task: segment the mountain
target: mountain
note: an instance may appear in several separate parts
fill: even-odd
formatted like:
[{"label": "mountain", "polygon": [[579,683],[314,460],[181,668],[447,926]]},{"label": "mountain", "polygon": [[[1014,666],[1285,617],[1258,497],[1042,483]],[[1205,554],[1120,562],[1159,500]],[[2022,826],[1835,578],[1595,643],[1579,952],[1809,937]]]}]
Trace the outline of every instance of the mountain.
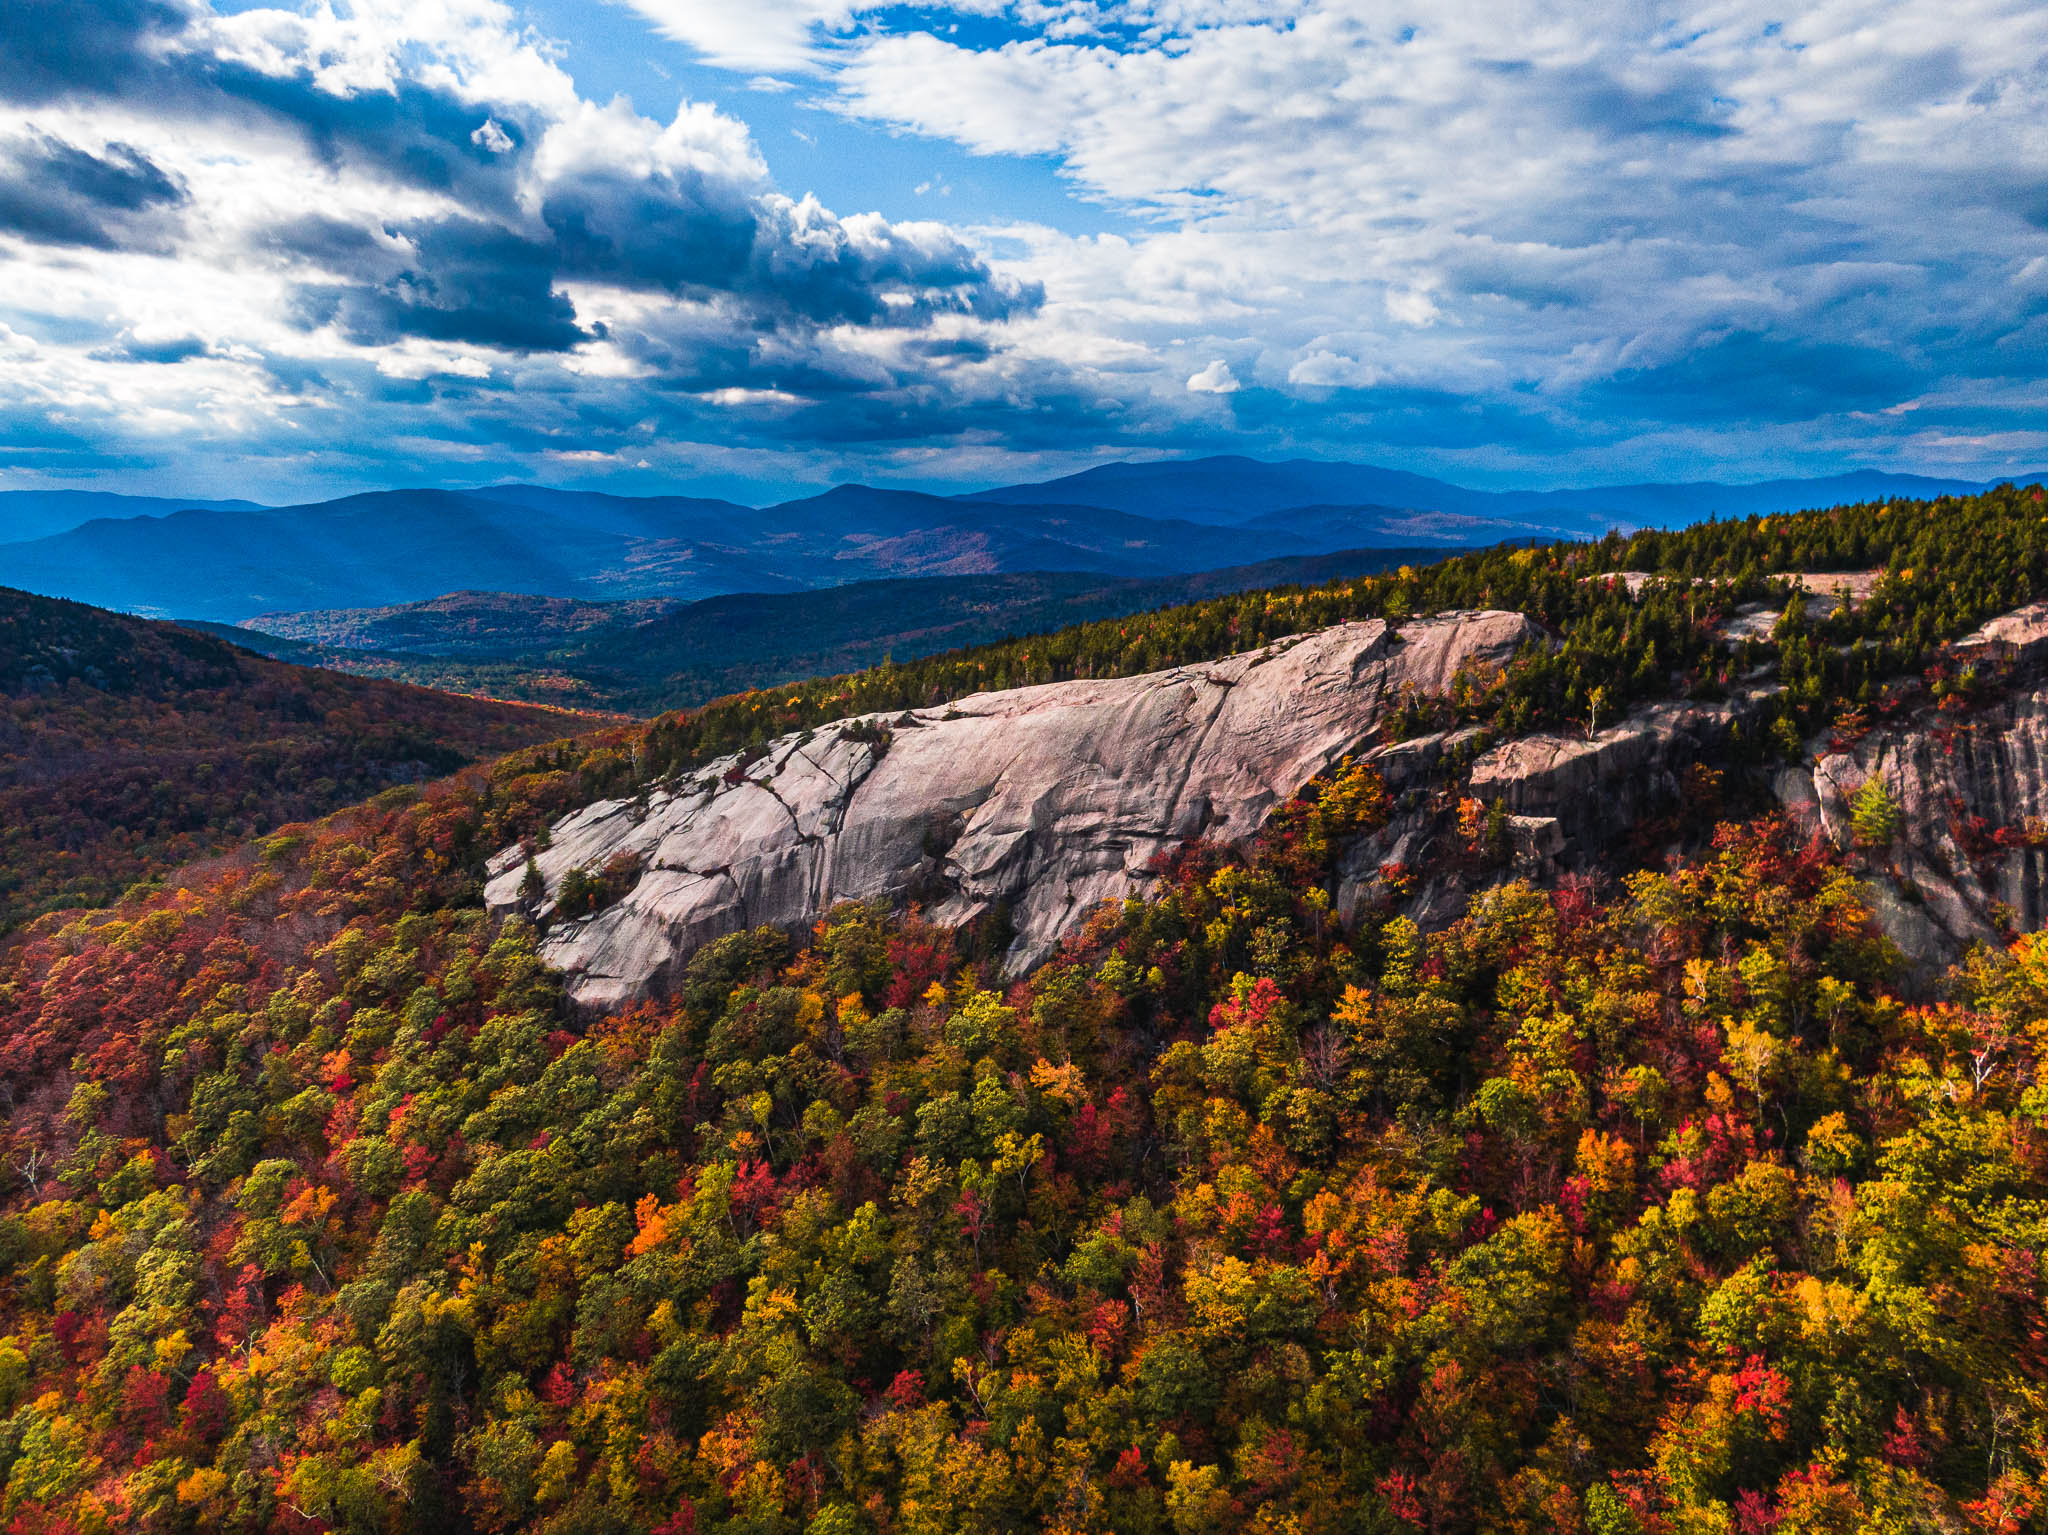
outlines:
[{"label": "mountain", "polygon": [[[995,488],[962,498],[998,504],[1096,505],[1141,515],[1236,525],[1298,507],[1341,505],[1388,507],[1518,523],[1533,522],[1557,534],[1598,534],[1610,526],[1678,526],[1717,516],[1766,515],[1865,500],[1975,494],[1999,484],[1862,470],[1829,477],[1728,485],[1716,482],[1652,483],[1546,491],[1481,491],[1410,473],[1362,465],[1305,460],[1270,463],[1225,456],[1191,460],[1106,465],[1047,482]],[[2037,483],[2041,473],[2017,477],[2021,483]]]},{"label": "mountain", "polygon": [[397,652],[416,657],[501,657],[542,654],[570,643],[580,643],[630,630],[673,612],[681,605],[669,598],[607,603],[498,592],[464,591],[416,603],[379,607],[258,614],[228,633],[253,649],[281,639],[323,649]]},{"label": "mountain", "polygon": [[1491,496],[1416,474],[1370,466],[1307,460],[1270,463],[1234,456],[1217,456],[1191,460],[1109,464],[1047,482],[988,489],[961,498],[981,503],[1102,506],[1138,515],[1229,525],[1294,506],[1317,505],[1380,506],[1487,516]]},{"label": "mountain", "polygon": [[1977,491],[1977,485],[1871,473],[1743,486],[1646,484],[1577,491],[1485,492],[1371,465],[1213,458],[1169,463],[1109,465],[1061,480],[952,497],[852,485],[762,508],[691,497],[629,497],[510,484],[471,491],[392,490],[285,508],[193,507],[159,515],[100,516],[46,537],[0,544],[0,576],[19,588],[146,614],[238,623],[260,613],[405,606],[467,589],[597,602],[803,591],[867,580],[1022,572],[1078,572],[1123,579],[1155,579],[1268,560],[1367,547],[1482,547],[1508,541],[1596,536],[1616,527],[1682,525],[1715,515],[1777,512],[1856,499]]},{"label": "mountain", "polygon": [[1072,572],[974,575],[863,582],[799,593],[728,595],[683,605],[661,602],[595,604],[494,593],[463,593],[399,607],[258,616],[239,627],[185,621],[278,658],[467,692],[645,714],[692,705],[736,690],[870,666],[889,656],[909,660],[954,648],[1120,616],[1232,591],[1328,581],[1434,558],[1439,549],[1348,550],[1144,581]]},{"label": "mountain", "polygon": [[512,487],[483,492],[403,491],[368,493],[316,505],[250,512],[189,510],[162,517],[97,520],[50,538],[0,547],[0,571],[22,588],[139,612],[235,623],[259,613],[399,605],[465,588],[591,600],[702,597],[732,592],[790,591],[886,577],[1044,570],[1140,578],[1190,572],[1267,557],[1319,552],[1315,542],[1275,529],[1252,542],[1229,530],[1067,507],[981,507],[939,497],[850,486],[761,510],[679,498],[634,499]]},{"label": "mountain", "polygon": [[2040,495],[2008,489],[1943,505],[1872,506],[1574,546],[1486,551],[1309,590],[1257,591],[765,692],[511,756],[412,794],[384,795],[0,946],[0,1493],[12,1528],[782,1535],[1491,1531],[1598,1535],[2029,1531],[2048,1505],[2048,935],[2048,528]]},{"label": "mountain", "polygon": [[217,501],[147,497],[72,490],[26,491],[0,491],[0,544],[37,539],[60,533],[100,518],[158,517],[193,508],[216,510],[259,510],[259,503],[233,500]]},{"label": "mountain", "polygon": [[922,902],[931,921],[961,928],[1002,909],[1008,936],[1003,969],[1022,974],[1052,957],[1084,911],[1146,890],[1161,862],[1192,837],[1247,842],[1294,786],[1314,780],[1373,735],[1405,696],[1442,694],[1461,671],[1504,668],[1543,632],[1519,614],[1496,613],[1409,624],[1397,637],[1385,622],[1350,624],[1204,665],[1110,680],[1081,680],[989,693],[909,712],[874,714],[780,737],[745,761],[718,762],[639,816],[616,804],[558,822],[543,852],[508,847],[494,862],[486,899],[503,913],[558,904],[572,869],[721,870],[717,879],[643,879],[592,922],[558,922],[542,951],[579,1007],[606,1011],[666,994],[691,955],[711,940],[759,923],[800,931],[837,901]]},{"label": "mountain", "polygon": [[322,814],[388,787],[440,776],[479,758],[589,729],[588,717],[471,699],[279,663],[210,636],[85,606],[0,588],[0,933],[39,910],[106,903],[130,883],[184,861],[219,852],[285,822]]}]

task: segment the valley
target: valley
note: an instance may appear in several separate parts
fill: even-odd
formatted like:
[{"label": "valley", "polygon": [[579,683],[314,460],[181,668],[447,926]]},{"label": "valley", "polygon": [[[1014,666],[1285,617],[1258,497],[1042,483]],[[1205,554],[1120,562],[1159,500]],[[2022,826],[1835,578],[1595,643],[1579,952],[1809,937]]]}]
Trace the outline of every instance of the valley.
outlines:
[{"label": "valley", "polygon": [[851,583],[805,592],[730,595],[691,602],[587,603],[495,593],[461,593],[404,607],[256,616],[242,626],[190,625],[279,659],[495,697],[647,715],[695,705],[732,692],[868,668],[890,658],[908,661],[952,649],[1142,612],[1220,593],[1316,583],[1434,558],[1438,550],[1393,548],[1345,551],[1142,581],[1072,572],[997,574]]}]

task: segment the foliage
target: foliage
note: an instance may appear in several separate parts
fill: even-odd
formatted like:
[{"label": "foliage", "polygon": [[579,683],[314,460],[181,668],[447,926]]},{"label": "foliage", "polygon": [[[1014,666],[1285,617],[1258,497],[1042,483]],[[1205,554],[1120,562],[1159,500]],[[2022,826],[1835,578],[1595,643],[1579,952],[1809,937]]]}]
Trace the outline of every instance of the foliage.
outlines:
[{"label": "foliage", "polygon": [[1193,574],[1137,579],[1077,571],[1008,572],[856,582],[816,590],[736,593],[683,604],[649,601],[585,603],[493,593],[462,593],[401,607],[275,616],[262,634],[218,624],[198,626],[280,659],[490,696],[645,714],[694,706],[733,692],[900,660],[1136,613],[1232,591],[1326,581],[1435,557],[1430,549],[1372,549],[1280,559]]},{"label": "foliage", "polygon": [[592,722],[562,713],[456,697],[279,664],[178,628],[0,589],[0,932],[44,910],[106,904],[131,884],[186,862],[216,854],[283,823],[326,813],[377,792],[442,776],[473,760],[588,728]]},{"label": "foliage", "polygon": [[[2048,938],[1972,955],[1936,1000],[1905,996],[1850,869],[1773,818],[1723,825],[1698,859],[1595,892],[1503,883],[1435,934],[1389,908],[1335,920],[1332,867],[1390,812],[1378,775],[1349,762],[1278,810],[1250,849],[1185,848],[1150,896],[1100,908],[1051,963],[1015,984],[917,914],[842,906],[801,942],[764,928],[704,947],[665,1003],[592,1019],[569,1014],[524,917],[494,923],[478,906],[482,861],[579,805],[831,714],[922,705],[961,690],[1187,661],[1342,618],[1480,605],[1524,608],[1562,642],[1407,707],[1413,724],[1582,725],[1647,696],[1702,695],[1775,669],[1790,746],[1924,664],[1933,643],[2046,589],[2038,501],[2003,491],[1921,515],[1879,506],[1468,559],[1312,592],[1260,594],[735,700],[656,725],[546,746],[274,836],[177,891],[137,891],[111,911],[36,922],[0,956],[0,1518],[23,1530],[722,1532],[1193,1531],[2021,1531],[2045,1517]],[[1766,570],[1885,567],[1870,600],[1824,618],[1792,601],[1765,642],[1718,637],[1736,603],[1773,595]],[[1474,799],[1462,815],[1475,860],[1506,856],[1506,810]],[[1948,704],[1996,686],[1995,670],[1927,684]],[[586,901],[635,875],[585,870]],[[1663,572],[1636,594],[1609,574]]]},{"label": "foliage", "polygon": [[[1500,677],[1466,677],[1446,700],[1415,700],[1391,727],[1399,735],[1463,720],[1515,735],[1534,729],[1586,729],[1648,698],[1714,698],[1764,676],[1782,685],[1753,734],[1752,749],[1797,754],[1802,738],[1851,709],[1876,704],[1888,682],[1920,672],[1939,644],[2048,591],[2048,518],[2039,488],[2006,486],[1979,496],[1924,502],[1895,501],[1609,537],[1596,543],[1487,551],[1313,587],[1249,591],[839,676],[744,693],[656,721],[648,732],[643,764],[651,778],[692,771],[714,758],[847,716],[937,705],[973,692],[1080,678],[1130,675],[1208,660],[1342,622],[1488,608],[1526,613],[1550,632],[1555,643],[1531,644]],[[1870,597],[1822,616],[1772,578],[1774,572],[1882,571]],[[1767,639],[1726,640],[1719,632],[1739,604],[1776,598],[1787,614]],[[1656,577],[1632,591],[1624,571]]]},{"label": "foliage", "polygon": [[1189,848],[1150,899],[1108,907],[1029,981],[1004,987],[917,916],[841,907],[800,947],[766,929],[703,949],[670,1004],[578,1023],[564,1013],[528,927],[465,907],[466,860],[538,803],[511,767],[309,828],[265,863],[34,933],[0,963],[9,1039],[0,1252],[0,1511],[24,1529],[717,1531],[1992,1530],[2026,1527],[2041,1511],[2048,1153],[2037,1067],[2048,1032],[2048,940],[1975,958],[1939,1005],[1902,1002],[1852,876],[1774,820],[1725,827],[1697,865],[1633,878],[1614,901],[1506,884],[1439,935],[1384,913],[1347,932],[1328,919],[1331,856],[1387,809],[1375,776],[1347,766],[1282,810],[1246,856]]}]

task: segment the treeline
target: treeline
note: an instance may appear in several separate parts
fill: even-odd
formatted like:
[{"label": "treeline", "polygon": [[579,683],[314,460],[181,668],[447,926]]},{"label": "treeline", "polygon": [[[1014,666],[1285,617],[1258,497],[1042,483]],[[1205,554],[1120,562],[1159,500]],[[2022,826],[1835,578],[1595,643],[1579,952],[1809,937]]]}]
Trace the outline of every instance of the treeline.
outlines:
[{"label": "treeline", "polygon": [[[1596,543],[1484,552],[1327,585],[1242,593],[725,699],[656,721],[639,749],[636,773],[645,782],[848,715],[932,706],[976,692],[1075,679],[1130,675],[1205,661],[1341,622],[1489,608],[1524,612],[1553,632],[1556,646],[1531,646],[1499,679],[1479,679],[1466,716],[1508,732],[1586,726],[1645,698],[1717,696],[1761,665],[1782,666],[1788,693],[1779,713],[1795,737],[1826,723],[1836,709],[1869,702],[1885,683],[1925,665],[1934,646],[2048,591],[2048,522],[2039,488],[2006,486],[1985,495],[1928,502],[1887,502],[1609,537]],[[1872,600],[1824,619],[1797,619],[1776,637],[1736,647],[1716,642],[1713,631],[1742,602],[1785,599],[1773,573],[1866,570],[1887,572]],[[1660,577],[1637,594],[1603,578],[1630,570]]]},{"label": "treeline", "polygon": [[391,787],[440,777],[474,761],[588,728],[588,720],[552,711],[474,700],[263,660],[208,636],[71,603],[0,589],[0,934],[44,911],[108,904],[129,886],[187,862],[224,852],[282,824],[320,816]]}]

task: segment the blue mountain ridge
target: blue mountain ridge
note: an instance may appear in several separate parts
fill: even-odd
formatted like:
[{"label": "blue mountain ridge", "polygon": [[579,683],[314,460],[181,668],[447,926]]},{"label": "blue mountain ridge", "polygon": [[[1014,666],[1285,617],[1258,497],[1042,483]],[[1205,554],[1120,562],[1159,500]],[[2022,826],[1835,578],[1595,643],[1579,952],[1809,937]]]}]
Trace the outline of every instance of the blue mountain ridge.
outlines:
[{"label": "blue mountain ridge", "polygon": [[852,484],[764,507],[686,496],[635,497],[525,485],[374,491],[296,507],[122,497],[93,492],[15,492],[0,508],[76,522],[47,536],[0,543],[0,585],[140,613],[236,623],[255,614],[399,605],[466,589],[601,601],[662,596],[689,601],[738,592],[797,592],[873,580],[1038,571],[1153,579],[1344,549],[1482,547],[1510,539],[1586,538],[1607,531],[1891,497],[1975,492],[1981,483],[1863,470],[1826,478],[1730,486],[1707,482],[1543,491],[1485,491],[1375,466],[1304,460],[1276,463],[1226,457],[1104,466],[1048,482],[949,496]]}]

